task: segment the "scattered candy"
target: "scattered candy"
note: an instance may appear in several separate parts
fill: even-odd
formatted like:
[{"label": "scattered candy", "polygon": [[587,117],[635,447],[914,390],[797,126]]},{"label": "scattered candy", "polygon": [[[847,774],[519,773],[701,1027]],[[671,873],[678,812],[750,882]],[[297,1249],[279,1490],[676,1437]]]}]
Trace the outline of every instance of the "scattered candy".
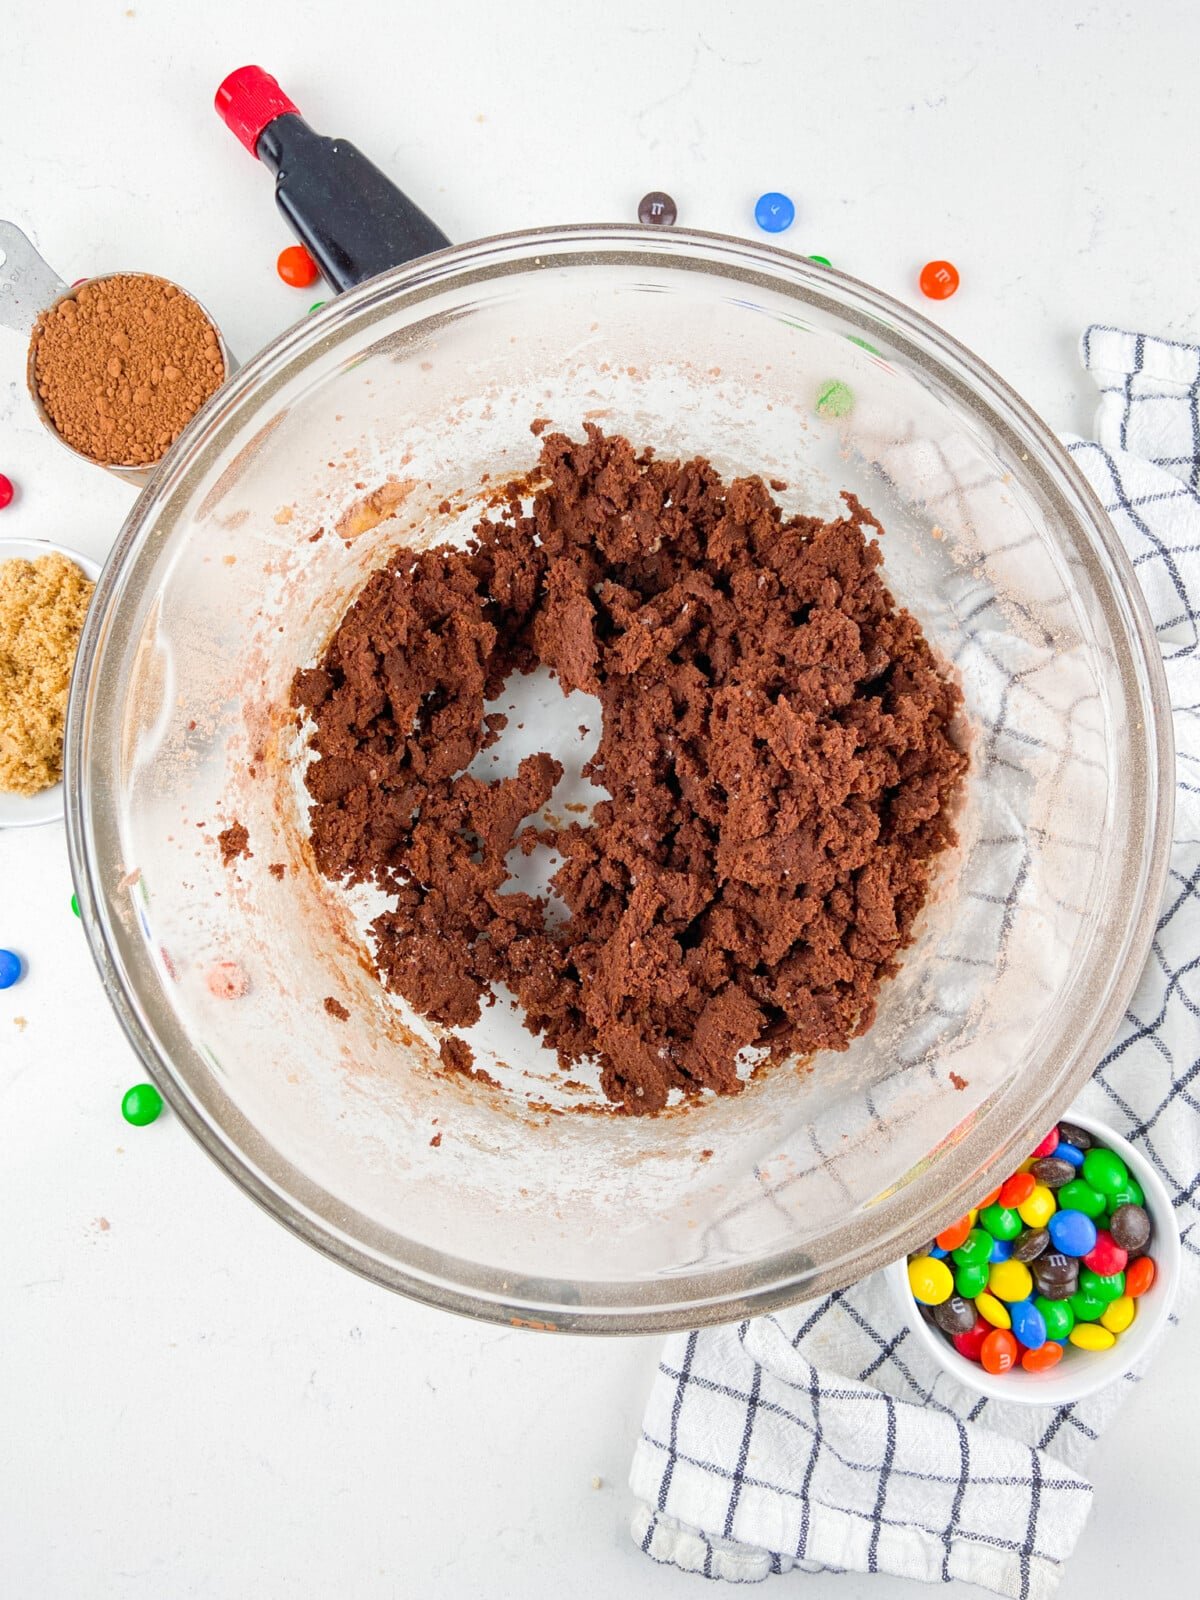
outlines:
[{"label": "scattered candy", "polygon": [[1011,1328],[1011,1316],[1006,1306],[993,1293],[985,1292],[976,1297],[975,1304],[980,1316],[994,1327],[1002,1329]]},{"label": "scattered candy", "polygon": [[1022,1354],[1020,1360],[1023,1369],[1030,1372],[1039,1372],[1048,1370],[1057,1364],[1063,1357],[1063,1346],[1052,1339],[1036,1349],[1027,1349]]},{"label": "scattered candy", "polygon": [[1016,1364],[1018,1353],[1017,1342],[1012,1333],[1000,1328],[994,1328],[983,1341],[980,1353],[980,1361],[985,1370],[992,1375],[1000,1375],[1010,1370]]},{"label": "scattered candy", "polygon": [[1116,1342],[1116,1336],[1110,1331],[1100,1326],[1084,1323],[1073,1328],[1069,1336],[1069,1342],[1081,1349],[1089,1351],[1101,1351],[1112,1348]]},{"label": "scattered candy", "polygon": [[327,303],[323,300],[317,300],[308,309],[308,315],[313,314],[321,309]]},{"label": "scattered candy", "polygon": [[129,1124],[140,1127],[148,1125],[156,1120],[163,1108],[163,1100],[157,1088],[151,1083],[142,1083],[127,1090],[122,1100],[121,1107],[122,1115]]},{"label": "scattered candy", "polygon": [[14,496],[14,487],[10,479],[0,472],[0,510],[6,508],[11,502]]},{"label": "scattered candy", "polygon": [[768,192],[759,197],[756,203],[754,214],[757,225],[764,231],[771,233],[781,233],[792,225],[795,217],[795,206],[789,197],[779,192]]},{"label": "scattered candy", "polygon": [[22,962],[20,957],[11,950],[0,948],[0,990],[8,989],[17,983],[22,975]]},{"label": "scattered candy", "polygon": [[73,893],[71,897],[70,904],[72,912],[77,918],[81,916],[77,895]]},{"label": "scattered candy", "polygon": [[1143,1192],[1119,1155],[1073,1123],[1059,1123],[999,1187],[939,1234],[935,1242],[908,1262],[909,1280],[926,1321],[943,1334],[959,1354],[998,1375],[1018,1365],[1030,1373],[1045,1372],[1062,1360],[1067,1344],[1084,1354],[1109,1350],[1137,1319],[1137,1299],[1154,1285],[1156,1266],[1145,1252],[1151,1243],[1153,1227]]},{"label": "scattered candy", "polygon": [[954,1280],[944,1262],[927,1256],[915,1258],[908,1266],[908,1281],[915,1299],[925,1305],[936,1305],[948,1299],[954,1291]]},{"label": "scattered candy", "polygon": [[830,380],[824,384],[818,392],[815,404],[815,409],[818,415],[825,418],[836,419],[845,417],[852,411],[855,401],[854,393],[848,385],[839,380]]},{"label": "scattered candy", "polygon": [[319,273],[316,263],[303,245],[297,244],[285,248],[277,257],[277,271],[280,278],[291,287],[307,288],[317,281]]},{"label": "scattered candy", "polygon": [[670,195],[661,191],[652,191],[643,196],[637,208],[638,220],[644,224],[652,224],[666,226],[674,225],[677,219],[677,209],[676,204]]},{"label": "scattered candy", "polygon": [[832,267],[831,261],[822,255],[814,254],[809,256],[809,260],[819,265],[827,267]]},{"label": "scattered candy", "polygon": [[935,260],[925,264],[919,275],[919,285],[922,292],[927,298],[938,300],[947,299],[957,291],[960,281],[959,273],[952,263],[942,260]]},{"label": "scattered candy", "polygon": [[1148,1256],[1142,1256],[1132,1262],[1126,1274],[1126,1294],[1136,1300],[1151,1287],[1156,1277],[1156,1267],[1153,1259]]}]

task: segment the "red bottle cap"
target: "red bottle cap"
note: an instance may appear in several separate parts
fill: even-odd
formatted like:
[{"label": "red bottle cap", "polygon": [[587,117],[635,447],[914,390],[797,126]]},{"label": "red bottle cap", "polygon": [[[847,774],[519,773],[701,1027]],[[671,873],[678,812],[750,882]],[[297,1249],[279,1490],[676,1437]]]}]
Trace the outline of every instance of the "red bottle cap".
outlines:
[{"label": "red bottle cap", "polygon": [[286,113],[298,113],[299,109],[283,91],[275,78],[258,66],[248,65],[235,70],[226,77],[217,89],[214,102],[217,113],[252,155],[256,155],[257,142],[264,128],[279,115]]}]

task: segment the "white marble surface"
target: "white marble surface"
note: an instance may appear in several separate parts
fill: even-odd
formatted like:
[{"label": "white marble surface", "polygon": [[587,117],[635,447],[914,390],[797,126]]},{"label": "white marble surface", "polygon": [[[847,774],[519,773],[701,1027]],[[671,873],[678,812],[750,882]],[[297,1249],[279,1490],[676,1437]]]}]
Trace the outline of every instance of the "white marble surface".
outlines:
[{"label": "white marble surface", "polygon": [[[1083,322],[1109,319],[1165,334],[1200,334],[1194,70],[1200,55],[1200,14],[1191,4],[928,4],[535,3],[407,5],[390,0],[210,0],[201,8],[153,0],[65,0],[51,8],[10,2],[0,25],[0,211],[27,229],[66,279],[122,266],[158,270],[194,288],[245,355],[307,307],[272,271],[285,237],[266,179],[213,117],[211,93],[226,70],[252,59],[273,69],[319,127],[355,138],[458,239],[537,223],[629,218],[644,189],[668,188],[686,224],[749,233],[755,194],[780,187],[796,198],[799,220],[785,239],[913,301],[919,263],[945,254],[962,269],[962,292],[932,314],[989,360],[1058,427],[1086,429],[1092,402],[1073,352]],[[699,1580],[654,1568],[629,1543],[623,1481],[656,1344],[543,1338],[444,1318],[357,1281],[292,1239],[234,1190],[168,1116],[144,1132],[121,1123],[119,1094],[139,1073],[106,1004],[74,919],[62,829],[0,835],[0,941],[27,956],[29,977],[0,997],[0,1589],[39,1600],[448,1595],[698,1595]],[[1098,1453],[1094,1519],[1060,1593],[1067,1600],[1138,1586],[1150,1595],[1190,1589],[1197,1546],[1191,1473],[1200,1397],[1191,1377],[1195,1333],[1177,1335]],[[0,465],[21,487],[0,534],[49,537],[102,556],[131,501],[123,485],[69,460],[38,430],[24,393],[21,343],[0,331]],[[871,1579],[795,1576],[778,1585],[843,1600],[920,1591]]]}]

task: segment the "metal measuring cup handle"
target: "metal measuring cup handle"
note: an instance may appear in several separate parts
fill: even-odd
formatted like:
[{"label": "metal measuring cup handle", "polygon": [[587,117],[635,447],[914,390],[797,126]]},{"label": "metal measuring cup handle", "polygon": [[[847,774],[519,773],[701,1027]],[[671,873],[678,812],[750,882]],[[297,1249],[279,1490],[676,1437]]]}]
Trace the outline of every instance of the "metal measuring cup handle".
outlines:
[{"label": "metal measuring cup handle", "polygon": [[[159,463],[137,466],[99,462],[64,440],[45,409],[37,389],[33,330],[41,314],[52,310],[86,286],[104,281],[119,274],[109,273],[85,279],[70,287],[57,275],[18,226],[0,218],[0,325],[18,332],[29,340],[26,368],[27,389],[39,420],[60,446],[77,459],[104,470],[140,488],[149,483]],[[216,333],[227,382],[237,365],[226,344],[218,323],[194,294],[178,285],[171,285],[201,308]]]}]

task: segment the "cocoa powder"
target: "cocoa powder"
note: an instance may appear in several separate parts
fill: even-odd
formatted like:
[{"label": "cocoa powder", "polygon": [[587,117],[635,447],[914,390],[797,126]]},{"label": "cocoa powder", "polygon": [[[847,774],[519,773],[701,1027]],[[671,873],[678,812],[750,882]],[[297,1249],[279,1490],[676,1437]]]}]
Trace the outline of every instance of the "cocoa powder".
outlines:
[{"label": "cocoa powder", "polygon": [[[478,524],[471,546],[401,554],[370,578],[315,667],[297,673],[292,698],[315,722],[307,781],[316,864],[333,880],[376,883],[392,901],[371,927],[381,980],[439,1025],[469,1027],[500,982],[520,999],[526,1026],[555,1050],[564,1068],[595,1061],[604,1093],[629,1113],[661,1110],[671,1093],[738,1092],[740,1051],[757,1045],[773,1059],[845,1047],[874,1020],[878,990],[910,940],[938,855],[955,841],[952,810],[968,761],[952,734],[962,695],[941,670],[916,620],[895,603],[880,574],[879,522],[848,493],[841,518],[786,517],[759,477],[724,482],[707,460],[663,461],[589,425],[585,441],[545,434],[531,512],[515,487],[501,511]],[[590,818],[556,830],[525,823],[549,801],[563,768],[548,752],[525,757],[513,777],[484,782],[464,769],[502,730],[485,712],[510,674],[541,665],[552,668],[563,690],[593,693],[603,706],[603,737],[584,773],[608,791]],[[546,901],[506,887],[512,849],[554,848],[564,860],[551,881],[567,915],[548,918]],[[444,1067],[478,1076],[463,1040],[443,1040]]]},{"label": "cocoa powder", "polygon": [[39,318],[32,335],[33,375],[39,397],[58,434],[74,448],[101,464],[143,466],[157,461],[227,374],[216,330],[197,302],[165,279],[145,274],[120,274],[88,283]]}]

